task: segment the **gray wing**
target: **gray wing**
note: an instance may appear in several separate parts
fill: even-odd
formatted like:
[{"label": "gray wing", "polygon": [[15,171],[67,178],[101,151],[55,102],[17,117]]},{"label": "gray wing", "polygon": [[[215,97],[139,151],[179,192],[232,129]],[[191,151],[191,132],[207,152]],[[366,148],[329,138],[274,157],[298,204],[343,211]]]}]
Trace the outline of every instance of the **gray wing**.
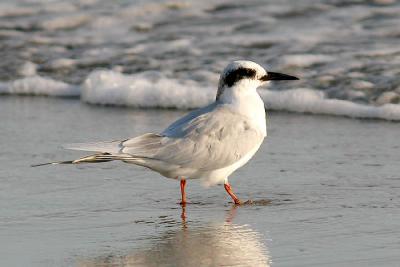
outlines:
[{"label": "gray wing", "polygon": [[121,141],[72,144],[64,147],[69,149],[91,151],[111,154],[107,157],[114,159],[126,160],[132,158],[157,160],[184,168],[193,168],[199,170],[213,170],[229,166],[245,156],[260,145],[264,137],[264,135],[252,125],[250,119],[232,112],[227,108],[213,103],[206,107],[192,112],[170,125],[165,131],[160,134],[149,133],[133,138]]},{"label": "gray wing", "polygon": [[174,123],[163,132],[162,135],[148,134],[122,142],[122,153],[131,155],[135,157],[149,158],[154,160],[158,160],[185,168],[192,168],[202,170],[212,170],[222,168],[233,164],[260,145],[264,137],[262,133],[252,126],[251,122],[245,117],[232,112],[226,108],[215,107],[210,105],[210,106],[191,113]]}]

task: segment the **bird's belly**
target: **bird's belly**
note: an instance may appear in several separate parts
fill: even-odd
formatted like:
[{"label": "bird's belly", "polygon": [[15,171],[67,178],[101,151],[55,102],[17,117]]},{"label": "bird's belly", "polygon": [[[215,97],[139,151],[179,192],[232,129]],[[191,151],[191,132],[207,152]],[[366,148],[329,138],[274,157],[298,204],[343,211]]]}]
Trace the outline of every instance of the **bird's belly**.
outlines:
[{"label": "bird's belly", "polygon": [[159,173],[166,178],[179,179],[185,178],[186,179],[197,179],[201,178],[206,175],[208,175],[209,171],[203,172],[197,169],[184,167],[166,162],[158,160],[152,159],[136,159],[138,160],[128,162],[126,163],[130,163],[148,168],[154,171]]},{"label": "bird's belly", "polygon": [[206,186],[210,186],[223,183],[227,180],[228,176],[230,175],[239,168],[246,164],[255,154],[258,150],[262,143],[261,141],[257,146],[250,151],[243,157],[236,162],[226,167],[211,171],[207,176],[203,176],[202,178],[203,182]]},{"label": "bird's belly", "polygon": [[213,170],[203,170],[194,168],[184,167],[161,161],[152,159],[139,159],[134,162],[130,162],[138,165],[143,166],[153,170],[168,178],[177,179],[185,178],[186,179],[202,179],[203,184],[210,186],[222,183],[236,170],[246,164],[254,155],[258,150],[262,143],[263,137],[258,144],[251,150],[245,155],[237,161],[232,164],[225,167]]}]

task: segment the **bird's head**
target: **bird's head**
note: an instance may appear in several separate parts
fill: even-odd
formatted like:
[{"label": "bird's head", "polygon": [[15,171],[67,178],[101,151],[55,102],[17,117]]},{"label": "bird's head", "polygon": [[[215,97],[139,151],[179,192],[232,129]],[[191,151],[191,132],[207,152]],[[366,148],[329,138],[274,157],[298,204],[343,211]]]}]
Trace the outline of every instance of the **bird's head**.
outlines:
[{"label": "bird's head", "polygon": [[256,63],[251,61],[233,61],[225,68],[220,77],[218,90],[217,95],[217,101],[227,88],[237,88],[237,90],[242,91],[251,90],[255,91],[255,89],[271,80],[298,80],[298,78],[293,76],[288,75],[274,72],[267,72],[263,67]]}]

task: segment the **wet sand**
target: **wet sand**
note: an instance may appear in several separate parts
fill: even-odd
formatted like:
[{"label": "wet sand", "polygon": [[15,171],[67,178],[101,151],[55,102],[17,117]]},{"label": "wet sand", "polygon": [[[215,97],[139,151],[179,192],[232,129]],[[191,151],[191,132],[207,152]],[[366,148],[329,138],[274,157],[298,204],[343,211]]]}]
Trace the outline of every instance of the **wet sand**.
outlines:
[{"label": "wet sand", "polygon": [[98,165],[29,167],[34,163],[71,159],[84,154],[77,152],[64,150],[59,146],[64,143],[120,139],[146,132],[159,131],[185,112],[179,111],[151,110],[138,110],[84,105],[77,100],[22,97],[0,97],[0,104],[0,252],[0,266],[218,266],[222,264],[249,266],[398,266],[400,259],[400,200],[400,160],[399,123],[371,120],[358,120],[325,116],[316,116],[282,113],[268,113],[269,137],[251,162],[231,176],[230,182],[240,198],[254,201],[251,205],[234,207],[222,186],[203,188],[198,181],[189,181],[187,187],[189,204],[184,211],[179,205],[179,184],[140,167],[119,163],[109,163]]}]

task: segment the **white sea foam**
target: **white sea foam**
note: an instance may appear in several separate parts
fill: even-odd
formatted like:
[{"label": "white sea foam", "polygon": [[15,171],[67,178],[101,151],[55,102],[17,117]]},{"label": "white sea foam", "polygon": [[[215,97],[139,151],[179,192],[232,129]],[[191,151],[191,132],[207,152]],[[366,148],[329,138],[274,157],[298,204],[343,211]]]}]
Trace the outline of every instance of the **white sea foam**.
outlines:
[{"label": "white sea foam", "polygon": [[[191,109],[201,107],[210,103],[215,99],[216,88],[209,82],[205,84],[191,80],[185,80],[169,78],[160,72],[151,71],[130,75],[123,74],[119,72],[110,70],[95,70],[87,77],[81,86],[76,86],[62,82],[38,76],[28,77],[7,83],[0,83],[0,93],[11,94],[45,95],[63,97],[81,96],[82,101],[92,104],[125,106],[139,108],[164,108]],[[348,101],[328,98],[322,91],[305,88],[276,91],[263,88],[258,90],[268,109],[305,113],[335,115],[359,118],[371,118],[400,121],[400,105],[388,103],[380,106],[364,105]]]},{"label": "white sea foam", "polygon": [[86,102],[96,104],[118,105],[145,108],[175,108],[182,109],[197,108],[205,105],[213,100],[215,96],[215,91],[212,87],[200,86],[197,82],[191,81],[182,81],[165,77],[164,75],[158,72],[145,72],[140,74],[130,75],[124,75],[118,72],[112,71],[93,71],[87,78],[83,84],[81,99]]},{"label": "white sea foam", "polygon": [[[82,93],[82,100],[89,103],[100,104],[118,105],[145,108],[176,108],[180,109],[197,108],[205,105],[213,101],[215,93],[215,88],[204,86],[199,83],[192,81],[183,81],[168,78],[157,72],[150,72],[132,75],[126,75],[113,71],[94,71],[86,80],[83,86]],[[259,89],[260,94],[266,104],[267,109],[276,110],[282,110],[305,113],[337,115],[358,118],[374,118],[392,120],[400,120],[400,105],[394,104],[387,104],[380,106],[374,106],[358,104],[349,101],[334,99],[328,99],[323,92],[316,90],[303,88],[283,91],[273,91],[266,89]]]},{"label": "white sea foam", "polygon": [[60,58],[55,60],[54,60],[49,63],[48,66],[49,68],[54,69],[70,68],[74,67],[77,63],[77,60],[65,58]]},{"label": "white sea foam", "polygon": [[396,104],[387,104],[380,106],[363,105],[348,101],[335,99],[329,99],[325,98],[324,93],[320,91],[303,88],[301,89],[295,89],[284,91],[274,91],[266,90],[260,92],[264,101],[265,101],[267,108],[275,110],[283,110],[296,112],[345,116],[357,118],[371,118],[391,120],[400,120],[400,105]]},{"label": "white sea foam", "polygon": [[3,94],[33,95],[58,96],[56,97],[74,97],[80,95],[80,90],[79,86],[75,86],[59,81],[39,76],[32,76],[5,83],[0,83],[0,93]]},{"label": "white sea foam", "polygon": [[[234,1],[205,0],[201,1],[131,1],[83,0],[70,1],[54,0],[15,0],[11,1],[0,1],[0,37],[7,45],[0,50],[1,61],[0,68],[0,93],[17,94],[35,94],[61,96],[80,96],[82,91],[82,100],[91,103],[138,107],[179,108],[196,108],[213,100],[217,82],[212,78],[203,76],[202,71],[211,73],[213,77],[230,61],[242,58],[256,61],[274,71],[282,72],[302,77],[300,81],[293,83],[276,83],[269,88],[277,91],[260,90],[269,108],[306,112],[362,117],[397,118],[398,106],[385,104],[399,103],[399,88],[400,48],[394,40],[400,35],[399,20],[400,5],[394,0],[357,1],[357,5],[343,5],[343,1],[303,0],[294,5],[287,1],[271,1],[268,5],[256,4],[244,7]],[[124,75],[117,73],[122,71],[131,73],[151,69],[163,74],[146,74]],[[301,87],[308,87],[327,93],[309,92],[292,90]],[[116,72],[91,72],[98,67],[111,68]],[[10,82],[3,82],[16,75],[26,78]],[[78,85],[68,84],[60,81],[61,74],[62,80],[73,81]],[[373,105],[367,106],[353,103],[362,101]],[[38,77],[44,73],[48,78]],[[313,93],[319,97],[312,98]]]},{"label": "white sea foam", "polygon": [[36,75],[37,69],[37,65],[29,61],[28,61],[21,65],[20,68],[16,71],[18,71],[18,75],[19,74],[22,76],[32,76]]},{"label": "white sea foam", "polygon": [[41,22],[38,26],[43,29],[53,31],[63,29],[72,29],[82,25],[83,24],[87,23],[90,19],[90,17],[86,15],[73,15],[71,16],[66,16],[49,19]]},{"label": "white sea foam", "polygon": [[34,9],[28,7],[24,7],[20,6],[10,3],[0,3],[0,17],[7,17],[26,16],[32,15],[36,13],[38,12]]},{"label": "white sea foam", "polygon": [[334,61],[334,57],[326,55],[301,54],[298,54],[294,55],[287,55],[282,57],[281,61],[284,67],[307,67],[311,66],[315,64],[320,64],[329,62]]}]

